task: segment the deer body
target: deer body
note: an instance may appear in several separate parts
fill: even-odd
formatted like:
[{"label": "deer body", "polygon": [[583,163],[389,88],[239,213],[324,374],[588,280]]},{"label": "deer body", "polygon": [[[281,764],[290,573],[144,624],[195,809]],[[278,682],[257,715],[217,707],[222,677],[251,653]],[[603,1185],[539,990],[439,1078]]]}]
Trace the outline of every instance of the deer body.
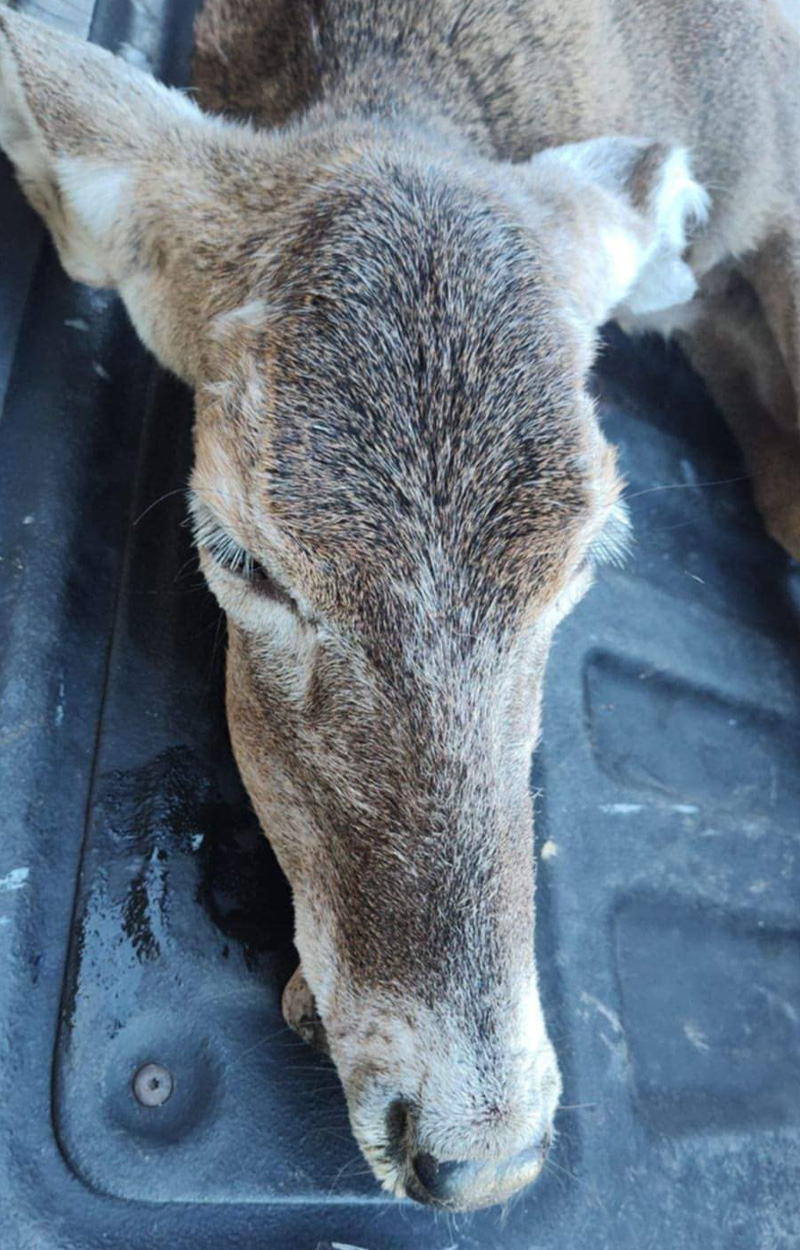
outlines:
[{"label": "deer body", "polygon": [[[396,1194],[458,1209],[502,1200],[541,1170],[561,1084],[541,1011],[533,956],[534,880],[529,772],[549,640],[559,620],[590,586],[593,563],[620,553],[626,528],[612,451],[603,441],[586,388],[598,326],[609,317],[679,330],[724,406],[754,467],[764,519],[790,550],[800,547],[797,408],[798,104],[800,45],[790,16],[761,0],[641,0],[628,3],[414,0],[210,0],[197,23],[196,80],[208,114],[101,51],[57,39],[40,26],[0,9],[0,139],[74,278],[118,288],[144,341],[196,390],[196,458],[189,500],[203,569],[229,620],[228,714],[237,761],[257,811],[293,886],[301,967],[285,998],[288,1017],[302,1028],[318,1013],[347,1096],[354,1133],[380,1181]],[[740,382],[745,349],[750,390]]]}]

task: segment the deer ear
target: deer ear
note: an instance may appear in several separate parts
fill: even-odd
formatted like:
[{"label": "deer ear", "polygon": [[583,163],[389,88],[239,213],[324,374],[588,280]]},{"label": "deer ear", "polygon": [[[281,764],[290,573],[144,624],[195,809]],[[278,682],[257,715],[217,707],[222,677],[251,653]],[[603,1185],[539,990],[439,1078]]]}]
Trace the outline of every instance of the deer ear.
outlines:
[{"label": "deer ear", "polygon": [[597,139],[546,150],[530,160],[526,178],[529,187],[547,206],[568,254],[579,299],[597,325],[613,313],[642,317],[688,301],[696,291],[696,281],[684,254],[692,228],[706,220],[710,197],[691,175],[686,150],[622,137]]},{"label": "deer ear", "polygon": [[119,289],[141,338],[167,366],[192,382],[199,371],[198,353],[209,300],[213,303],[214,251],[222,257],[231,232],[232,198],[224,172],[259,159],[257,136],[204,115],[189,99],[99,48],[67,37],[0,7],[0,144],[11,160],[23,191],[49,227],[67,273],[80,282]]}]

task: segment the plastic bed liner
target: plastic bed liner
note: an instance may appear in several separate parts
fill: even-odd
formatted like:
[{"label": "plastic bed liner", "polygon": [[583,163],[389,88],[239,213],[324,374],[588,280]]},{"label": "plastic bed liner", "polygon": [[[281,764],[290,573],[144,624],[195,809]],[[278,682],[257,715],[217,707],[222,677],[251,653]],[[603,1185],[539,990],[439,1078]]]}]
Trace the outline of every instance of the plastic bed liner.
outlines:
[{"label": "plastic bed liner", "polygon": [[[228,750],[222,703],[224,625],[192,559],[182,495],[190,462],[191,397],[140,348],[117,299],[71,284],[4,164],[0,170],[0,1185],[1,1250],[311,1250],[334,1243],[371,1250],[474,1248],[489,1250],[673,1250],[795,1250],[800,1242],[800,592],[797,568],[763,534],[733,442],[677,351],[609,332],[596,383],[605,430],[619,447],[638,542],[624,570],[609,570],[558,633],[549,668],[542,746],[534,763],[539,858],[537,944],[544,1003],[566,1083],[557,1140],[541,1180],[505,1209],[449,1218],[383,1195],[357,1151],[334,1070],[283,1026],[279,994],[294,965],[290,894],[251,812]],[[43,16],[152,65],[167,81],[186,81],[193,10],[101,2],[94,15],[74,4]],[[133,1077],[146,1063],[144,1102],[134,1097]]]}]

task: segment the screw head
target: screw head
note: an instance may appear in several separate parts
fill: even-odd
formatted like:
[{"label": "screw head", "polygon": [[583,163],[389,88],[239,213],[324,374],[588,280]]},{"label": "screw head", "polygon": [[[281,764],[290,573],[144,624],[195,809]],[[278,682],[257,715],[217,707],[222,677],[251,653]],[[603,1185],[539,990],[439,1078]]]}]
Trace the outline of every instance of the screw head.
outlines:
[{"label": "screw head", "polygon": [[169,1099],[174,1087],[174,1079],[170,1071],[162,1065],[154,1062],[149,1062],[140,1067],[135,1074],[133,1080],[133,1093],[139,1103],[146,1107],[157,1107],[162,1105]]}]

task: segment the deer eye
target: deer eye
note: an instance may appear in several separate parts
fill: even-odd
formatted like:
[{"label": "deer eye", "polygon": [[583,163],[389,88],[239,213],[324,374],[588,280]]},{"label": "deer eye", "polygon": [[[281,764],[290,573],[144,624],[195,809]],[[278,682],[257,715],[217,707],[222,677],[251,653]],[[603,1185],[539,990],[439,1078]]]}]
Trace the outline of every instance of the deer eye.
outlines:
[{"label": "deer eye", "polygon": [[281,603],[295,612],[298,611],[296,602],[289,593],[280,586],[270,572],[261,564],[248,555],[246,559],[249,563],[242,575],[246,577],[253,589],[263,596],[277,602]]},{"label": "deer eye", "polygon": [[595,540],[588,557],[592,564],[611,564],[621,568],[630,550],[632,540],[630,519],[624,503],[618,502],[612,509],[603,530]]},{"label": "deer eye", "polygon": [[206,544],[208,550],[217,563],[227,570],[248,583],[257,593],[276,602],[281,603],[297,612],[297,605],[289,593],[283,589],[268,570],[248,552],[234,543],[226,536],[227,544],[222,552],[217,552]]},{"label": "deer eye", "polygon": [[261,595],[297,611],[297,606],[293,598],[276,580],[267,568],[225,532],[212,517],[193,507],[194,536],[197,546],[203,548],[221,568],[246,582]]}]

